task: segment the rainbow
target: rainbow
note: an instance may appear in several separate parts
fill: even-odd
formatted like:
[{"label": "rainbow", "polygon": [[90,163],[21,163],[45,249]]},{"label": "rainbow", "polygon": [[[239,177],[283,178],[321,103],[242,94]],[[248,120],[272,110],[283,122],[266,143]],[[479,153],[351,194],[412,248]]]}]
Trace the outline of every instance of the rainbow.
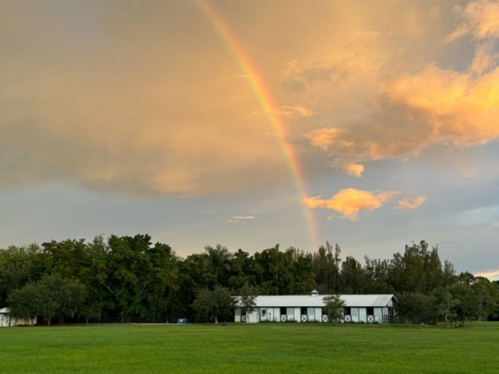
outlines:
[{"label": "rainbow", "polygon": [[[298,196],[299,194],[299,201],[308,196],[301,167],[295,151],[286,141],[287,131],[285,124],[277,114],[277,106],[268,88],[255,67],[243,46],[239,41],[230,25],[210,0],[197,0],[197,3],[224,44],[230,54],[236,61],[243,74],[248,77],[248,81],[255,96],[264,113],[268,114],[269,122],[273,132],[278,140],[278,146],[285,160],[295,184]],[[311,249],[316,250],[320,242],[318,226],[315,221],[315,216],[312,210],[303,206],[304,219],[309,232]]]}]

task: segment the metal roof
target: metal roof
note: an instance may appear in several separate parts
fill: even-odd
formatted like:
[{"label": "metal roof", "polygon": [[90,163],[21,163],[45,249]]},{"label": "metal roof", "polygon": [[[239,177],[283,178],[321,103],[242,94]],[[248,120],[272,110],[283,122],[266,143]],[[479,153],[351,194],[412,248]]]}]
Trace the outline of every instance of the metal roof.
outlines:
[{"label": "metal roof", "polygon": [[[324,307],[324,298],[332,295],[320,295],[316,296],[310,295],[261,295],[256,297],[255,301],[256,307]],[[339,295],[344,302],[346,307],[378,307],[393,306],[394,294],[358,294],[356,295]]]}]

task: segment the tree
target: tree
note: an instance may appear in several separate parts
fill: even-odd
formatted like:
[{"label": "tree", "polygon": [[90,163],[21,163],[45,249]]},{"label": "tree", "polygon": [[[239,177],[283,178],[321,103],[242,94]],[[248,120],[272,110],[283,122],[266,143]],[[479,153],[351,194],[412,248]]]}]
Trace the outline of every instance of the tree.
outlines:
[{"label": "tree", "polygon": [[39,316],[45,319],[49,326],[54,318],[73,317],[77,314],[79,309],[84,303],[86,295],[85,287],[77,280],[65,279],[57,274],[52,275],[45,275],[40,281],[30,283],[19,289],[13,291],[9,297],[9,302],[12,314],[16,317],[29,318],[33,318]]},{"label": "tree", "polygon": [[439,318],[443,318],[445,320],[447,327],[451,327],[450,326],[452,322],[456,321],[457,316],[456,311],[456,307],[460,302],[458,299],[454,298],[447,288],[444,288],[436,292],[437,304],[438,302],[437,309],[437,313]]},{"label": "tree", "polygon": [[366,277],[366,285],[364,289],[364,292],[372,294],[387,294],[395,292],[393,288],[389,283],[388,279],[389,273],[389,263],[387,260],[375,259],[369,259],[368,256],[365,256],[365,263],[364,270]]},{"label": "tree", "polygon": [[231,268],[231,261],[233,256],[227,248],[219,244],[218,243],[215,247],[205,246],[205,255],[206,265],[210,279],[212,287],[216,285],[227,287],[230,276]]},{"label": "tree", "polygon": [[327,241],[325,246],[321,246],[316,253],[313,254],[313,267],[315,274],[315,279],[317,284],[317,288],[321,293],[339,292],[339,284],[340,270],[339,266],[341,261],[340,256],[341,248],[336,243],[334,250],[330,243]]},{"label": "tree", "polygon": [[306,294],[316,287],[313,269],[313,259],[312,255],[296,248],[290,246],[284,254],[284,260],[289,270],[286,272],[291,277],[285,293],[292,294]]},{"label": "tree", "polygon": [[231,317],[235,306],[235,302],[228,289],[217,285],[213,290],[203,289],[199,292],[193,304],[194,309],[195,309],[198,321],[203,322],[209,322],[213,321],[217,324],[220,319],[225,321]]},{"label": "tree", "polygon": [[7,300],[10,293],[14,290],[22,287],[28,283],[39,280],[46,269],[46,258],[35,243],[26,247],[19,247],[11,246],[4,250],[0,250],[0,308],[8,304]]},{"label": "tree", "polygon": [[480,320],[486,320],[490,317],[493,317],[494,312],[497,307],[499,293],[496,286],[485,277],[477,277],[471,287],[478,300],[478,305],[479,309],[477,318]]},{"label": "tree", "polygon": [[411,323],[425,323],[430,324],[435,322],[437,318],[437,311],[435,299],[431,296],[417,292],[406,292],[397,296],[398,304],[397,311],[401,319]]},{"label": "tree", "polygon": [[341,299],[339,295],[330,295],[323,298],[325,304],[323,310],[324,314],[328,317],[328,322],[335,324],[343,320],[343,310],[345,306],[345,302]]},{"label": "tree", "polygon": [[266,249],[260,253],[255,253],[254,257],[256,278],[258,279],[260,291],[265,294],[273,294],[277,295],[290,294],[302,294],[309,291],[315,287],[315,283],[313,269],[312,256],[292,247],[284,252],[279,251],[279,244],[274,247]]},{"label": "tree", "polygon": [[240,292],[239,305],[244,315],[247,313],[252,313],[256,306],[256,301],[257,293],[255,288],[250,286],[246,283],[241,289]]},{"label": "tree", "polygon": [[288,264],[285,260],[284,253],[279,251],[279,244],[274,247],[263,250],[261,253],[256,252],[254,256],[257,267],[261,291],[265,294],[278,295],[287,293],[287,288],[290,282],[291,276]]},{"label": "tree", "polygon": [[367,282],[366,276],[362,267],[360,263],[351,256],[347,256],[341,267],[341,279],[342,285],[341,289],[344,293],[348,293],[357,294],[362,293]]},{"label": "tree", "polygon": [[255,266],[256,264],[253,258],[249,253],[239,249],[237,250],[232,257],[231,262],[231,275],[229,279],[229,286],[233,291],[237,292],[246,285],[256,286],[256,277]]},{"label": "tree", "polygon": [[453,310],[455,314],[456,318],[456,325],[459,327],[464,327],[466,321],[470,320],[472,318],[477,318],[480,313],[480,303],[478,298],[469,285],[465,283],[456,283],[448,287],[449,292],[456,301]]},{"label": "tree", "polygon": [[109,238],[107,247],[104,254],[104,262],[99,264],[98,281],[102,289],[107,290],[108,307],[114,313],[119,315],[123,322],[132,318],[148,318],[155,319],[157,315],[165,313],[167,306],[164,302],[169,295],[169,291],[174,287],[175,269],[175,257],[169,245],[158,243],[152,246],[150,235],[142,235],[138,234],[133,237],[128,236],[120,237],[114,235]]},{"label": "tree", "polygon": [[63,278],[70,279],[78,279],[84,283],[89,277],[91,273],[91,266],[93,259],[92,254],[87,244],[84,239],[76,240],[67,239],[59,242],[53,240],[42,244],[42,252],[49,257],[47,272],[60,274]]}]

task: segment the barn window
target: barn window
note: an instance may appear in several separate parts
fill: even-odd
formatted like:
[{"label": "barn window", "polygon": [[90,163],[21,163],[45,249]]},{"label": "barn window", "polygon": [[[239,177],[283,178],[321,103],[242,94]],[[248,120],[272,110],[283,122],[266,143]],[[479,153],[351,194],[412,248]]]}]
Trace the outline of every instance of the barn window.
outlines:
[{"label": "barn window", "polygon": [[266,315],[266,309],[262,309],[261,311],[261,315],[264,316]]},{"label": "barn window", "polygon": [[286,308],[285,307],[281,307],[280,310],[280,314],[282,315],[286,315]]},{"label": "barn window", "polygon": [[349,307],[345,307],[344,310],[344,314],[347,315],[351,315],[351,308]]},{"label": "barn window", "polygon": [[305,307],[301,307],[301,315],[307,315],[307,308]]},{"label": "barn window", "polygon": [[374,315],[374,308],[372,307],[367,307],[366,310],[367,311],[367,315],[371,315],[370,316]]}]

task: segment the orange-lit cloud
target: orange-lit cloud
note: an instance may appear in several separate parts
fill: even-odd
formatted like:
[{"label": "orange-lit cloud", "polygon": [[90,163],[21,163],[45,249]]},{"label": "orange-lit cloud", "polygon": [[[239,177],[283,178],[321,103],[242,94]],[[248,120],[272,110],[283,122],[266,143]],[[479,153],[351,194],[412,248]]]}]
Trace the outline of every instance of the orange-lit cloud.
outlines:
[{"label": "orange-lit cloud", "polygon": [[346,128],[332,127],[312,130],[306,135],[311,145],[332,153],[334,157],[348,161],[355,160],[377,160],[390,157],[409,158],[419,154],[424,149],[436,143],[441,143],[462,147],[467,147],[486,143],[499,137],[499,68],[490,68],[497,57],[488,55],[485,50],[478,48],[472,71],[464,73],[443,69],[431,64],[414,74],[404,74],[381,83],[381,93],[371,111],[362,119],[354,121]]},{"label": "orange-lit cloud", "polygon": [[494,49],[494,44],[490,42],[481,44],[476,48],[475,55],[473,59],[470,67],[470,71],[476,74],[481,74],[488,70],[489,68],[494,66],[498,60],[499,55]]},{"label": "orange-lit cloud", "polygon": [[342,131],[337,128],[329,127],[331,128],[323,128],[310,131],[309,133],[305,135],[309,140],[311,145],[315,147],[322,148],[323,150],[327,150],[334,145],[337,139],[340,139]]},{"label": "orange-lit cloud", "polygon": [[[74,3],[61,3],[51,11],[24,3],[12,3],[3,7],[0,17],[0,43],[11,50],[2,62],[0,96],[2,147],[0,162],[0,188],[38,181],[65,181],[101,191],[116,191],[143,196],[232,194],[291,177],[283,155],[276,151],[279,140],[266,135],[271,130],[268,118],[255,119],[252,114],[261,108],[247,81],[233,77],[240,70],[233,57],[225,49],[207,20],[189,5],[157,3],[122,6],[117,2],[110,1],[107,5],[94,3],[80,4],[84,12],[73,9]],[[195,24],[165,21],[164,15],[178,19],[189,16]],[[311,114],[303,107],[290,107],[287,113]],[[204,48],[199,45],[199,32],[204,35]]]},{"label": "orange-lit cloud", "polygon": [[349,163],[344,166],[344,169],[349,175],[357,177],[361,177],[365,169],[364,165],[356,163]]},{"label": "orange-lit cloud", "polygon": [[427,196],[425,195],[421,195],[411,198],[406,198],[401,200],[397,202],[397,208],[402,210],[411,209],[415,209],[419,207],[427,201]]},{"label": "orange-lit cloud", "polygon": [[499,279],[499,269],[495,270],[491,270],[491,271],[475,273],[474,275],[478,277],[485,277],[491,279]]},{"label": "orange-lit cloud", "polygon": [[461,146],[469,146],[487,142],[499,137],[499,72],[498,67],[475,78],[469,73],[458,73],[430,65],[416,75],[404,76],[385,84],[385,94],[390,102],[405,106],[408,111],[413,110],[421,115],[421,127],[430,131],[431,136],[429,140],[433,142],[448,141]]},{"label": "orange-lit cloud", "polygon": [[310,109],[300,105],[295,105],[297,106],[282,106],[275,111],[275,114],[283,116],[287,118],[305,118],[313,116],[317,114],[318,113],[316,113]]},{"label": "orange-lit cloud", "polygon": [[464,8],[457,6],[456,8],[462,19],[462,23],[446,38],[447,42],[451,42],[464,36],[470,34],[476,39],[497,38],[499,37],[499,4],[497,1],[483,0],[477,0],[471,1]]},{"label": "orange-lit cloud", "polygon": [[368,191],[359,190],[352,188],[348,188],[340,191],[329,199],[323,199],[320,197],[310,197],[302,199],[302,204],[310,208],[318,208],[334,210],[339,213],[345,218],[352,220],[357,219],[359,212],[367,210],[370,211],[380,208],[385,203],[400,193],[395,191],[385,192],[376,194]]},{"label": "orange-lit cloud", "polygon": [[[123,3],[113,1],[84,3],[62,2],[50,10],[33,1],[7,3],[0,14],[0,42],[4,51],[0,79],[1,141],[0,188],[47,180],[79,184],[92,189],[150,196],[171,195],[224,195],[263,187],[291,178],[288,162],[279,149],[282,141],[301,146],[304,134],[311,148],[323,150],[335,168],[359,178],[367,161],[394,157],[410,159],[435,142],[464,147],[482,144],[499,137],[499,75],[494,40],[498,35],[496,2],[476,1],[453,12],[448,2],[415,2],[409,7],[401,2],[322,2],[311,8],[294,1],[246,2],[238,8],[220,3],[218,8],[229,22],[241,50],[245,51],[276,104],[271,113],[255,116],[265,110],[250,83],[257,78],[242,71],[233,54],[197,6],[188,2]],[[470,36],[476,53],[458,60],[470,62],[467,71],[438,63],[448,60],[445,38],[454,32],[453,40]],[[268,114],[282,118],[285,139],[273,138]],[[258,28],[251,20],[250,14],[260,14]],[[290,29],[290,20],[301,20]],[[315,165],[301,165],[312,170]]]}]

